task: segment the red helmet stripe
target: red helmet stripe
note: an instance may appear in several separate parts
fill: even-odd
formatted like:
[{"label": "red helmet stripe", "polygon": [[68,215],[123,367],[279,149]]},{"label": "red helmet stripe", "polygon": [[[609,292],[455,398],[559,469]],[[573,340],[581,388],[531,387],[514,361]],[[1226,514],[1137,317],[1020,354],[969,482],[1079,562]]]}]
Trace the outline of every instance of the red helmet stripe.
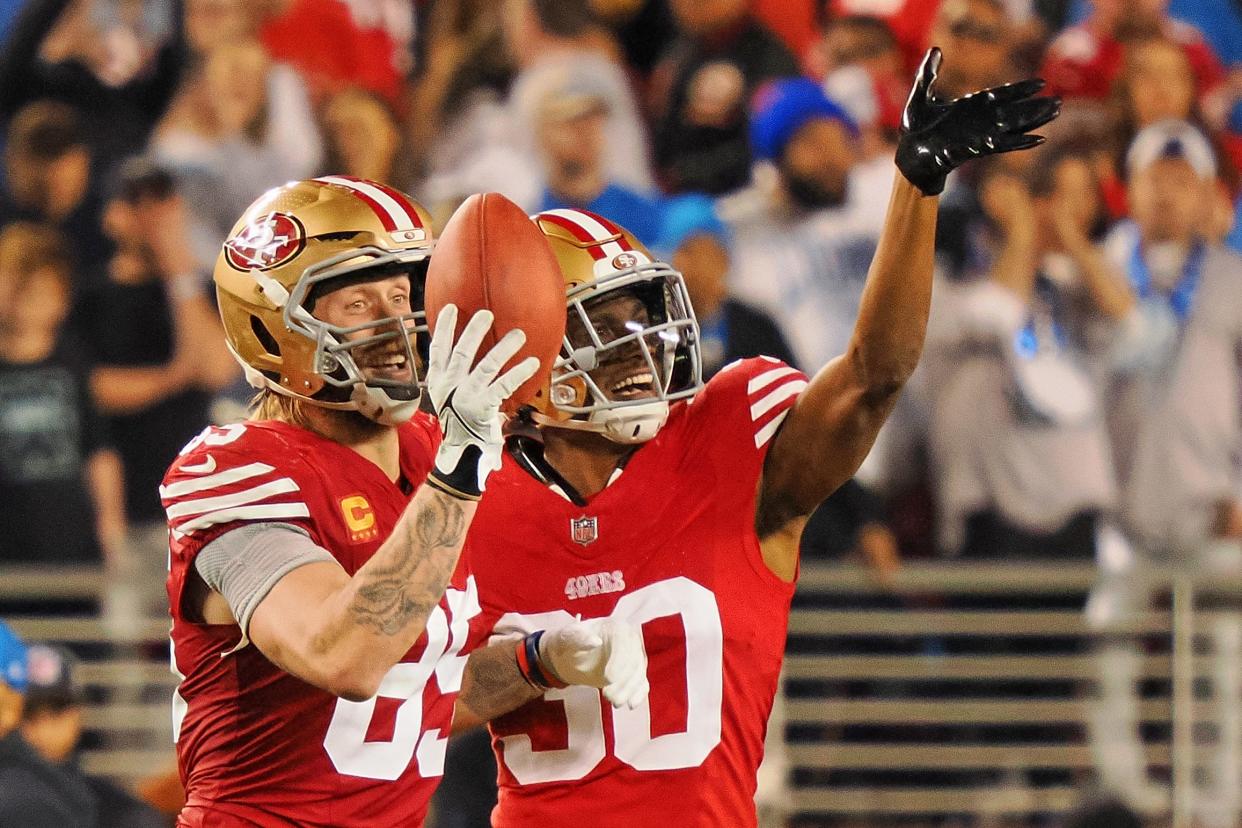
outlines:
[{"label": "red helmet stripe", "polygon": [[584,210],[577,210],[581,215],[593,220],[601,226],[610,235],[615,235],[619,237],[612,241],[619,246],[623,251],[631,251],[633,248],[626,237],[625,232],[620,226],[610,220],[592,212]]},{"label": "red helmet stripe", "polygon": [[548,211],[539,214],[537,217],[551,222],[568,231],[579,241],[591,243],[586,248],[593,259],[598,260],[605,258],[605,254],[602,248],[602,243],[571,215],[567,215],[568,211]]},{"label": "red helmet stripe", "polygon": [[621,227],[610,220],[589,211],[579,211],[584,215],[593,219],[611,234],[615,234],[618,237],[613,241],[624,251],[631,251],[633,248],[626,237],[625,232]]},{"label": "red helmet stripe", "polygon": [[[633,249],[626,238],[624,230],[613,222],[589,211],[573,209],[561,209],[547,212],[543,215],[557,215],[580,226],[588,238],[596,240],[606,248],[602,251],[605,256],[614,255],[618,252]],[[616,245],[616,250],[607,249],[609,245]]]},{"label": "red helmet stripe", "polygon": [[577,212],[593,220],[603,227],[610,235],[624,235],[624,231],[612,221],[592,212],[584,210],[578,210]]},{"label": "red helmet stripe", "polygon": [[323,177],[314,180],[322,184],[339,186],[350,191],[355,196],[368,205],[380,220],[386,231],[395,232],[397,227],[391,211],[386,209],[369,194],[349,181],[339,177]]},{"label": "red helmet stripe", "polygon": [[421,228],[421,223],[416,223],[409,218],[412,211],[403,206],[401,199],[394,198],[371,182],[339,176],[325,176],[313,180],[323,184],[338,186],[348,190],[372,209],[388,232],[408,231]]},{"label": "red helmet stripe", "polygon": [[424,224],[414,207],[409,202],[409,197],[403,193],[387,185],[377,181],[363,179],[351,176],[340,176],[346,179],[355,182],[369,185],[388,195],[407,216],[415,228],[423,228]]}]

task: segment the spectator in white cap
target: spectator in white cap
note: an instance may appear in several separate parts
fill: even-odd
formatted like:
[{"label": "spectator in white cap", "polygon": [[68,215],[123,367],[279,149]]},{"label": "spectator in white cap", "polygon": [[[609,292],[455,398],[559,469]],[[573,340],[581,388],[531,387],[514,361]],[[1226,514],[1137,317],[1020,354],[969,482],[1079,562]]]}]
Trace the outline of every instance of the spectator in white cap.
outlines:
[{"label": "spectator in white cap", "polygon": [[565,73],[547,84],[537,106],[536,131],[546,184],[538,207],[539,211],[568,208],[585,210],[605,217],[628,228],[646,245],[655,244],[659,233],[660,205],[648,192],[631,187],[609,171],[607,157],[611,105],[606,87],[593,78]]},{"label": "spectator in white cap", "polygon": [[[1107,412],[1121,491],[1121,516],[1135,544],[1134,554],[1101,558],[1102,581],[1089,606],[1089,617],[1102,624],[1125,619],[1122,610],[1144,607],[1148,598],[1144,573],[1152,566],[1173,566],[1186,576],[1207,579],[1239,564],[1238,543],[1242,538],[1242,425],[1242,362],[1242,257],[1220,246],[1213,225],[1219,194],[1216,159],[1205,136],[1185,121],[1163,120],[1145,128],[1137,134],[1125,158],[1132,221],[1118,226],[1105,246],[1107,254],[1126,275],[1138,304],[1116,331],[1114,371]],[[1224,737],[1216,748],[1208,793],[1198,803],[1197,823],[1206,826],[1236,826],[1242,809],[1242,794],[1233,775],[1242,752],[1236,739]],[[1216,669],[1228,672],[1228,659],[1237,657],[1235,641],[1242,631],[1237,615],[1222,614],[1206,631],[1216,637]],[[1116,694],[1131,692],[1138,677],[1139,663],[1106,656],[1100,662],[1109,671],[1103,686]],[[1228,717],[1242,702],[1236,682],[1217,683],[1215,711]],[[1105,699],[1106,708],[1135,717],[1135,703]],[[1137,722],[1109,724],[1111,732],[1135,734]]]},{"label": "spectator in white cap", "polygon": [[573,0],[509,0],[503,4],[506,44],[518,68],[509,93],[508,106],[518,149],[533,159],[537,154],[538,124],[546,95],[562,85],[566,76],[579,79],[599,90],[606,105],[607,141],[603,148],[603,166],[609,178],[630,189],[644,193],[654,188],[647,137],[636,97],[622,64],[615,58],[615,45],[599,24],[590,3]]},{"label": "spectator in white cap", "polygon": [[1242,455],[1242,428],[1237,415],[1242,403],[1242,379],[1236,357],[1242,338],[1242,258],[1220,246],[1212,229],[1219,197],[1216,160],[1209,141],[1194,127],[1182,121],[1161,121],[1138,132],[1125,157],[1132,222],[1119,226],[1108,243],[1109,254],[1126,275],[1139,303],[1118,340],[1119,378],[1113,410],[1115,451],[1129,525],[1144,545],[1173,551],[1197,548],[1212,537],[1242,538],[1242,506],[1239,502],[1240,476],[1233,459]]}]

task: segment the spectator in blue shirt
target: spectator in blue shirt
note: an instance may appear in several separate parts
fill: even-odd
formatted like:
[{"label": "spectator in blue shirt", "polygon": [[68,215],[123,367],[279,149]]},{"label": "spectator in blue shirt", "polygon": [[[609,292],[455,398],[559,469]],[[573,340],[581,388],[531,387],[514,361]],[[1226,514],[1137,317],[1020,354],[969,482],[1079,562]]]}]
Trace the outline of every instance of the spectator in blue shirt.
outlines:
[{"label": "spectator in blue shirt", "polygon": [[564,77],[545,92],[538,107],[537,136],[547,183],[540,204],[540,210],[563,208],[583,209],[603,216],[627,228],[645,244],[652,245],[657,241],[659,232],[660,202],[652,196],[630,189],[609,178],[605,162],[609,108],[604,90],[593,87],[587,78]]}]

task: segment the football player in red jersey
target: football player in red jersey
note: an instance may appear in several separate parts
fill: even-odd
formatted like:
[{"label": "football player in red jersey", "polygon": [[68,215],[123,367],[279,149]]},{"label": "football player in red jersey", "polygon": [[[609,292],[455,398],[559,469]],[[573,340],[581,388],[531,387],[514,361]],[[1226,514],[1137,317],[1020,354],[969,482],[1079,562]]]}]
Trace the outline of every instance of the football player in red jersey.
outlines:
[{"label": "football player in red jersey", "polygon": [[[1042,139],[1027,133],[1056,117],[1058,101],[1032,97],[1043,84],[1033,80],[942,103],[931,97],[940,54],[932,49],[921,67],[905,112],[887,224],[873,262],[849,350],[810,379],[773,358],[736,362],[700,388],[695,323],[679,273],[652,258],[630,234],[604,218],[576,210],[552,210],[534,217],[558,256],[567,285],[569,321],[560,361],[527,417],[528,429],[516,433],[470,529],[465,554],[476,580],[485,630],[528,656],[519,669],[528,686],[511,685],[532,701],[491,722],[501,790],[492,825],[514,826],[747,826],[757,822],[753,798],[767,720],[777,685],[797,567],[797,544],[774,542],[856,471],[919,358],[929,309],[937,197],[950,170],[972,157],[1036,146]],[[611,709],[561,665],[555,631],[582,618],[640,624],[648,660],[649,696],[634,709]],[[458,728],[494,715],[471,691],[476,671],[493,673],[500,650],[494,647],[471,653],[458,706]],[[543,655],[553,669],[522,670]]]},{"label": "football player in red jersey", "polygon": [[[204,431],[183,450],[160,487],[169,523],[173,668],[181,680],[174,698],[174,732],[187,801],[179,826],[359,826],[420,825],[441,769],[471,620],[479,610],[473,581],[459,564],[459,554],[488,473],[500,464],[500,403],[538,368],[534,357],[500,373],[525,340],[522,331],[510,331],[471,368],[492,316],[480,310],[452,343],[456,310],[450,305],[429,350],[425,392],[436,417],[422,413],[413,339],[421,313],[421,273],[432,247],[428,215],[406,196],[377,182],[335,176],[288,184],[265,193],[245,212],[222,249],[214,274],[228,344],[262,395],[251,421]],[[588,680],[632,705],[646,678],[638,632],[615,624],[612,650],[572,627],[560,636],[574,656],[594,654],[603,663]]]}]

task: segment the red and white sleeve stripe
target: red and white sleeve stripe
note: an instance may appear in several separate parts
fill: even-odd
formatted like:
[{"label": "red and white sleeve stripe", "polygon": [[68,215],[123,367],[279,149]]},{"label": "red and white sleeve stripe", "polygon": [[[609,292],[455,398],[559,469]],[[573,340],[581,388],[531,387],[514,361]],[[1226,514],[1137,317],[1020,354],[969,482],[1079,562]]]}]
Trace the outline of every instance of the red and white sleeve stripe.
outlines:
[{"label": "red and white sleeve stripe", "polygon": [[209,527],[231,522],[262,520],[283,520],[309,517],[309,509],[299,494],[295,500],[287,497],[301,489],[292,478],[282,476],[270,465],[257,462],[198,477],[191,477],[159,487],[171,529],[180,535],[189,535]]},{"label": "red and white sleeve stripe", "polygon": [[780,427],[797,397],[809,384],[803,372],[772,359],[775,366],[749,379],[747,386],[750,418],[755,428],[754,439],[756,448],[760,448],[768,442]]}]

